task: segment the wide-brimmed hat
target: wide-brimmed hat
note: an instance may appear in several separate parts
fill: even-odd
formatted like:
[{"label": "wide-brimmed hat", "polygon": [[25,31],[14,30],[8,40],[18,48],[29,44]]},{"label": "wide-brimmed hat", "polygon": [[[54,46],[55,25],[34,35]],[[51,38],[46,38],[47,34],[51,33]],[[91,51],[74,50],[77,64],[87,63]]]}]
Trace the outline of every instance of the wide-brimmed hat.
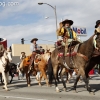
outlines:
[{"label": "wide-brimmed hat", "polygon": [[37,38],[33,38],[30,42],[32,43],[34,41],[38,41],[38,39]]},{"label": "wide-brimmed hat", "polygon": [[71,20],[65,19],[67,20],[62,21],[62,24],[65,25],[66,23],[70,23],[68,24],[73,25],[73,21]]},{"label": "wide-brimmed hat", "polygon": [[43,48],[41,45],[40,48]]},{"label": "wide-brimmed hat", "polygon": [[100,23],[100,20],[97,20],[96,23],[95,28],[97,28]]},{"label": "wide-brimmed hat", "polygon": [[21,54],[24,53],[25,55],[25,52],[21,52]]}]

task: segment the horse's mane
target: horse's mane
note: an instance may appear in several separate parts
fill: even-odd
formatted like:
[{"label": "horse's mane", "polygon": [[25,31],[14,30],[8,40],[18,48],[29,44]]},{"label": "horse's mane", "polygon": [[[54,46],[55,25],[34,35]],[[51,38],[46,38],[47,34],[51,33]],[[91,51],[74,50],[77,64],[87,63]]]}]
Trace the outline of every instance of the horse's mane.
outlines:
[{"label": "horse's mane", "polygon": [[84,43],[88,42],[88,40],[94,39],[92,38],[96,35],[94,33],[89,39],[83,42]]}]

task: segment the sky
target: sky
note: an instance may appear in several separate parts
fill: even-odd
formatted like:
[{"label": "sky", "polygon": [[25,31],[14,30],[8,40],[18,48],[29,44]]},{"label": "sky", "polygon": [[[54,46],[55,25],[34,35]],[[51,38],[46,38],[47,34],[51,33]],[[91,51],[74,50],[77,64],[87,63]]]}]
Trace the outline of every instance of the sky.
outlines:
[{"label": "sky", "polygon": [[[57,25],[59,28],[59,23],[61,20],[62,19],[69,19],[74,21],[74,26],[86,27],[87,31],[87,36],[85,37],[81,37],[82,40],[85,40],[89,38],[94,33],[94,29],[96,21],[99,20],[100,16],[100,0],[0,0],[0,37],[3,38],[7,38],[8,44],[8,46],[11,46],[13,44],[20,44],[21,42],[21,38],[23,38],[27,41],[25,41],[26,44],[30,44],[30,40],[35,37],[39,39],[38,43],[43,44],[52,44],[57,40],[56,31],[56,26],[54,10],[49,6],[45,4],[41,5],[38,5],[39,2],[47,3],[53,6],[54,8],[56,5],[57,17]],[[50,17],[48,19],[44,18],[46,17]],[[45,40],[49,40],[50,41],[45,41]]]}]

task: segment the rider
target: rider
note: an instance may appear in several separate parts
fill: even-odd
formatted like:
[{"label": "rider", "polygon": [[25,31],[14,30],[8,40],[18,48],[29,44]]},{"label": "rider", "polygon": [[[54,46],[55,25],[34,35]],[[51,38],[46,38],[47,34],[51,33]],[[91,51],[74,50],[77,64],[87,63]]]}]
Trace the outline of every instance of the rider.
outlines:
[{"label": "rider", "polygon": [[39,45],[35,42],[39,40],[37,38],[33,38],[31,41],[31,43],[32,43],[30,47],[32,54],[30,64],[30,68],[29,68],[30,70],[32,66],[33,68],[32,64],[33,66],[33,61],[35,57],[36,54],[39,53],[40,53],[40,46],[37,46]]},{"label": "rider", "polygon": [[[95,29],[94,33],[96,33],[94,34],[100,33],[100,20],[97,20],[96,22]],[[94,46],[97,51],[98,49],[98,47],[96,45],[96,41],[95,40],[96,36],[94,36]]]},{"label": "rider", "polygon": [[71,20],[66,19],[66,20],[63,21],[59,23],[60,28],[57,30],[57,32],[58,36],[62,36],[63,40],[62,45],[66,46],[65,47],[65,55],[66,55],[68,48],[68,44],[73,40],[77,40],[77,36],[75,32],[71,29],[71,25],[73,25],[73,21]]},{"label": "rider", "polygon": [[21,52],[20,60],[22,61],[25,57],[26,58],[25,52]]}]

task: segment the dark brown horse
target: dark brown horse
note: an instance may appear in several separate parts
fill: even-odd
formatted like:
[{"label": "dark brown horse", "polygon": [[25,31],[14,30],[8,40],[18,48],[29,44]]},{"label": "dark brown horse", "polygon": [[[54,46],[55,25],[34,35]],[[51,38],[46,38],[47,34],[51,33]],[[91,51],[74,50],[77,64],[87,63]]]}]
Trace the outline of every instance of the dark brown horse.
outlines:
[{"label": "dark brown horse", "polygon": [[[76,90],[77,83],[80,77],[80,75],[82,76],[86,85],[87,90],[90,92],[91,92],[90,88],[88,86],[88,82],[85,71],[87,67],[88,63],[89,65],[90,60],[92,57],[92,55],[94,51],[95,50],[93,41],[94,39],[94,34],[93,36],[83,43],[81,43],[79,47],[76,55],[71,58],[68,56],[67,55],[65,59],[66,61],[66,67],[69,67],[69,69],[77,69],[79,70],[76,80],[74,84],[74,88],[75,92]],[[51,59],[49,60],[49,64],[51,60],[51,64],[48,65],[52,65],[51,71],[49,68],[49,79],[50,83],[52,81],[50,80],[52,76],[53,75],[54,75],[55,81],[55,83],[56,91],[59,92],[59,90],[56,79],[57,79],[58,75],[57,77],[58,66],[59,64],[63,66],[61,67],[65,67],[65,64],[63,62],[63,58],[61,57],[58,58],[58,54],[59,52],[63,52],[64,54],[64,49],[63,47],[60,51],[57,47],[52,53],[51,55]],[[97,34],[96,43],[97,41],[97,47],[100,48],[100,34]],[[62,73],[61,78],[62,82],[65,90],[66,90],[66,85],[64,81],[62,76],[63,74],[62,72],[61,75]]]},{"label": "dark brown horse", "polygon": [[100,64],[100,53],[99,56],[93,57],[91,58],[89,63],[86,69],[85,70],[86,76],[88,80],[89,78],[88,73],[91,71],[96,64]]}]

